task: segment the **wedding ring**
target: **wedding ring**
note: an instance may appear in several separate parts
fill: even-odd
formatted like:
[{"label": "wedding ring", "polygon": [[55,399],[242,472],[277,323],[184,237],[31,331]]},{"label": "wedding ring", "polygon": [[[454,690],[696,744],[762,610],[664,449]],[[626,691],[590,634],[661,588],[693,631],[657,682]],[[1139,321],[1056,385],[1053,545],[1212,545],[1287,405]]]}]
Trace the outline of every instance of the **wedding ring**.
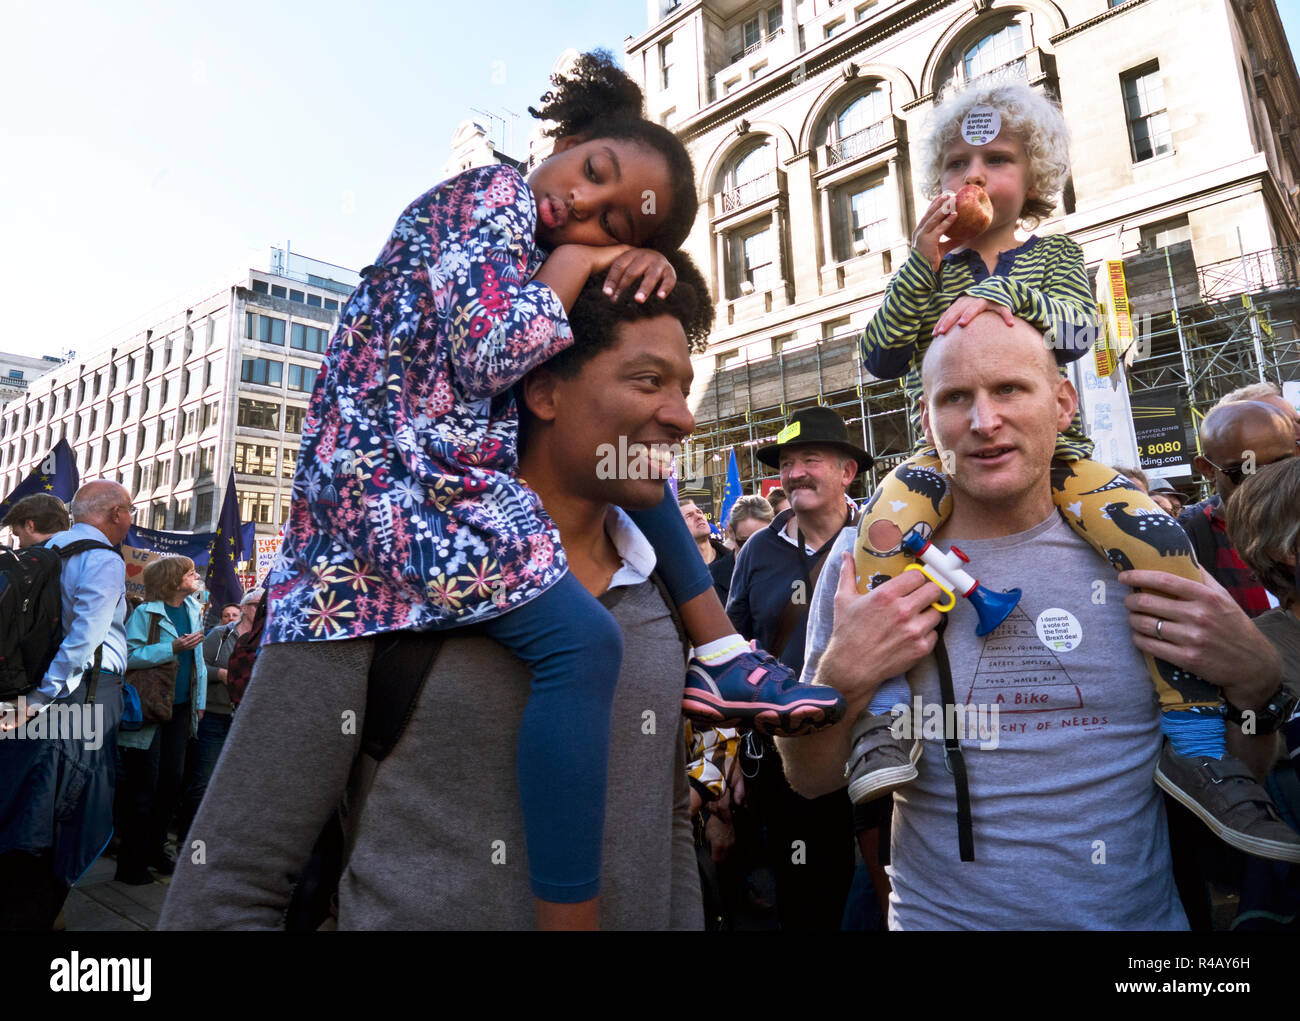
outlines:
[{"label": "wedding ring", "polygon": [[1157,621],[1155,633],[1158,639],[1162,639],[1161,629],[1164,622],[1162,619]]}]

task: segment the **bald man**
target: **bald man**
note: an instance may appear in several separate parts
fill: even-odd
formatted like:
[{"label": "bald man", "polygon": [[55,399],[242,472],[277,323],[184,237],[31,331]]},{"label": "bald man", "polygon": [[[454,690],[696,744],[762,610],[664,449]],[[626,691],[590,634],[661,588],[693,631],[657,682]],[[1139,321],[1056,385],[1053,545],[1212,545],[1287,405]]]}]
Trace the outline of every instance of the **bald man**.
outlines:
[{"label": "bald man", "polygon": [[[958,597],[942,637],[956,701],[966,716],[959,742],[968,780],[973,857],[961,861],[957,788],[943,744],[925,722],[917,778],[895,792],[889,913],[890,928],[1079,928],[1178,929],[1187,925],[1173,882],[1165,809],[1153,778],[1162,747],[1160,715],[1140,652],[1149,651],[1222,687],[1236,706],[1260,707],[1277,686],[1281,667],[1276,655],[1220,588],[1153,571],[1125,572],[1116,584],[1113,567],[1065,524],[1052,499],[1050,473],[1056,433],[1069,423],[1078,399],[1071,384],[1060,376],[1039,332],[1018,319],[1010,329],[988,312],[931,344],[923,366],[923,427],[952,467],[953,514],[934,538],[945,549],[956,543],[971,560],[970,570],[991,593],[1021,588],[1018,605],[1001,628],[980,638],[973,603]],[[910,570],[864,594],[858,594],[851,555],[857,532],[845,529],[828,559],[811,605],[805,678],[837,688],[849,704],[844,722],[798,742],[778,741],[791,784],[811,797],[842,786],[854,719],[886,679],[906,673],[917,727],[944,706],[936,648],[940,588]]]},{"label": "bald man", "polygon": [[1232,548],[1223,507],[1248,473],[1298,454],[1295,426],[1282,409],[1261,399],[1219,404],[1205,417],[1200,430],[1202,453],[1194,459],[1194,468],[1217,489],[1209,499],[1184,509],[1178,520],[1191,540],[1198,559],[1234,598],[1248,617],[1256,617],[1278,604]]},{"label": "bald man", "polygon": [[[46,548],[60,551],[63,560],[60,581],[63,637],[44,675],[32,692],[0,707],[0,737],[0,790],[0,929],[49,930],[54,924],[70,887],[98,855],[111,836],[117,728],[121,716],[123,675],[127,665],[125,564],[116,547],[125,539],[133,511],[129,493],[117,483],[99,480],[80,487],[71,503],[72,527],[49,538]],[[75,733],[68,721],[77,716]]]}]

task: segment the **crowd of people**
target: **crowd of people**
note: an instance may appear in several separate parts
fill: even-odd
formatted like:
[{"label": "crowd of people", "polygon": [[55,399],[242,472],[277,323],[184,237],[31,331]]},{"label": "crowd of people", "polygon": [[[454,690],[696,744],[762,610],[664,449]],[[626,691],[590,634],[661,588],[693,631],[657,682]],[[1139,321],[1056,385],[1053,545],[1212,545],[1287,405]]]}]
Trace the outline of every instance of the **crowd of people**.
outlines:
[{"label": "crowd of people", "polygon": [[[465,171],[413,202],[342,312],[308,409],[284,544],[265,582],[204,635],[192,561],[165,555],[145,567],[146,602],[129,609],[119,546],[131,521],[132,495],[111,481],[87,482],[70,505],[32,496],[4,518],[60,606],[53,641],[24,648],[27,685],[4,674],[0,796],[0,928],[51,928],[74,881],[101,852],[116,854],[118,881],[143,884],[171,874],[160,929],[676,928],[1209,929],[1211,886],[1239,891],[1239,927],[1295,925],[1299,912],[1300,414],[1268,383],[1228,394],[1202,422],[1196,468],[1213,493],[1196,504],[1135,468],[1096,463],[1064,365],[1086,351],[1071,339],[1096,323],[1081,250],[1065,235],[1016,237],[1052,211],[1070,166],[1064,124],[1050,100],[1018,84],[975,87],[940,105],[921,148],[930,204],[862,342],[862,359],[876,376],[903,378],[918,446],[860,505],[847,494],[873,461],[832,408],[800,409],[757,454],[781,487],[735,500],[717,538],[703,508],[668,491],[666,452],[695,428],[687,397],[714,318],[706,281],[680,249],[697,213],[692,166],[679,139],[641,116],[641,92],[602,54],[589,54],[542,99],[556,147],[527,180],[504,165]],[[954,241],[953,191],[974,184],[986,190],[994,215],[979,233]],[[102,717],[97,744],[46,725],[64,709]],[[637,463],[599,471],[597,451],[635,447]]]}]

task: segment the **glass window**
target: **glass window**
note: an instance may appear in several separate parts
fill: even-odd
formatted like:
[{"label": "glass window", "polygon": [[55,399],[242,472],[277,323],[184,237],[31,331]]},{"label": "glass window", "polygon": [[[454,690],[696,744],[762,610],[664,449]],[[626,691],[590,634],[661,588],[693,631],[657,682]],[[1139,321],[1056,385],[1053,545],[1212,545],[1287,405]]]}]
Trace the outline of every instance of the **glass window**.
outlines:
[{"label": "glass window", "polygon": [[291,338],[290,343],[292,349],[323,353],[325,349],[328,334],[324,330],[298,323],[293,323],[290,333]]},{"label": "glass window", "polygon": [[209,492],[197,494],[195,500],[195,517],[194,526],[195,530],[205,530],[212,520],[213,494]]},{"label": "glass window", "polygon": [[258,444],[237,443],[235,446],[233,466],[236,473],[273,477],[276,473],[277,463],[276,450],[274,446]]},{"label": "glass window", "polygon": [[1013,22],[986,36],[965,52],[963,59],[963,64],[966,81],[976,77],[1022,56],[1025,51],[1022,26],[1017,22]]},{"label": "glass window", "polygon": [[769,37],[774,35],[781,29],[783,21],[783,12],[780,6],[770,8],[767,12],[767,33]]},{"label": "glass window", "polygon": [[767,290],[778,283],[778,268],[776,260],[774,231],[768,226],[759,230],[737,235],[736,246],[737,274],[736,287],[740,294],[746,293],[745,284],[751,284],[753,290]]},{"label": "glass window", "polygon": [[251,313],[247,313],[247,335],[249,339],[282,346],[284,342],[285,324],[284,320]]},{"label": "glass window", "polygon": [[279,429],[279,413],[282,406],[277,403],[272,403],[240,398],[238,408],[238,425],[243,427],[273,430]]},{"label": "glass window", "polygon": [[273,285],[271,287],[271,292],[272,296],[280,298],[287,298],[287,291],[285,287],[280,285]]},{"label": "glass window", "polygon": [[242,363],[241,380],[244,382],[270,386],[279,386],[282,378],[283,363],[261,358],[245,358]]},{"label": "glass window", "polygon": [[285,426],[286,432],[294,434],[301,434],[306,409],[302,407],[288,406],[286,409],[286,415]]},{"label": "glass window", "polygon": [[1172,151],[1171,136],[1161,78],[1158,63],[1121,77],[1133,160],[1138,162]]},{"label": "glass window", "polygon": [[762,18],[756,17],[744,23],[742,33],[742,40],[743,46],[746,51],[760,43],[762,38],[761,32]]},{"label": "glass window", "polygon": [[339,302],[336,300],[328,298],[324,300],[324,309],[331,311],[338,311],[339,307]]},{"label": "glass window", "polygon": [[299,303],[305,303],[305,296],[303,291],[291,289],[289,291],[289,300]]},{"label": "glass window", "polygon": [[887,118],[890,113],[889,99],[882,89],[876,89],[857,98],[844,109],[836,119],[837,138],[842,140],[858,133]]},{"label": "glass window", "polygon": [[269,287],[267,282],[258,280],[254,280],[252,283],[252,289],[255,293],[259,293],[264,295],[269,293]]},{"label": "glass window", "polygon": [[884,181],[867,182],[856,181],[843,189],[840,194],[837,229],[838,245],[837,258],[843,260],[872,251],[877,251],[885,247],[888,210]]},{"label": "glass window", "polygon": [[312,294],[307,294],[306,299],[306,305],[319,308],[322,306],[322,300],[320,296]]},{"label": "glass window", "polygon": [[288,389],[304,392],[311,392],[315,379],[317,370],[311,367],[291,364],[288,367]]},{"label": "glass window", "polygon": [[281,477],[287,479],[293,479],[298,455],[298,448],[286,445],[283,449],[282,453],[281,470]]}]

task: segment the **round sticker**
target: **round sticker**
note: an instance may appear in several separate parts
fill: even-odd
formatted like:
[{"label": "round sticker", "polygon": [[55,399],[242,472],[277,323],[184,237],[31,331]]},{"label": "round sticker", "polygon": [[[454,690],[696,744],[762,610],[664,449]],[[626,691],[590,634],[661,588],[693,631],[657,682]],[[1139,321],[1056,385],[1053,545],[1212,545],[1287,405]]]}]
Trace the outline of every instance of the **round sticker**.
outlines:
[{"label": "round sticker", "polygon": [[1066,609],[1052,608],[1043,611],[1036,620],[1036,631],[1039,638],[1046,647],[1055,652],[1069,652],[1078,646],[1082,639],[1082,629],[1077,619]]},{"label": "round sticker", "polygon": [[1001,120],[999,110],[988,106],[974,106],[962,121],[961,130],[962,138],[969,144],[979,146],[985,145],[995,139],[1000,132]]}]

